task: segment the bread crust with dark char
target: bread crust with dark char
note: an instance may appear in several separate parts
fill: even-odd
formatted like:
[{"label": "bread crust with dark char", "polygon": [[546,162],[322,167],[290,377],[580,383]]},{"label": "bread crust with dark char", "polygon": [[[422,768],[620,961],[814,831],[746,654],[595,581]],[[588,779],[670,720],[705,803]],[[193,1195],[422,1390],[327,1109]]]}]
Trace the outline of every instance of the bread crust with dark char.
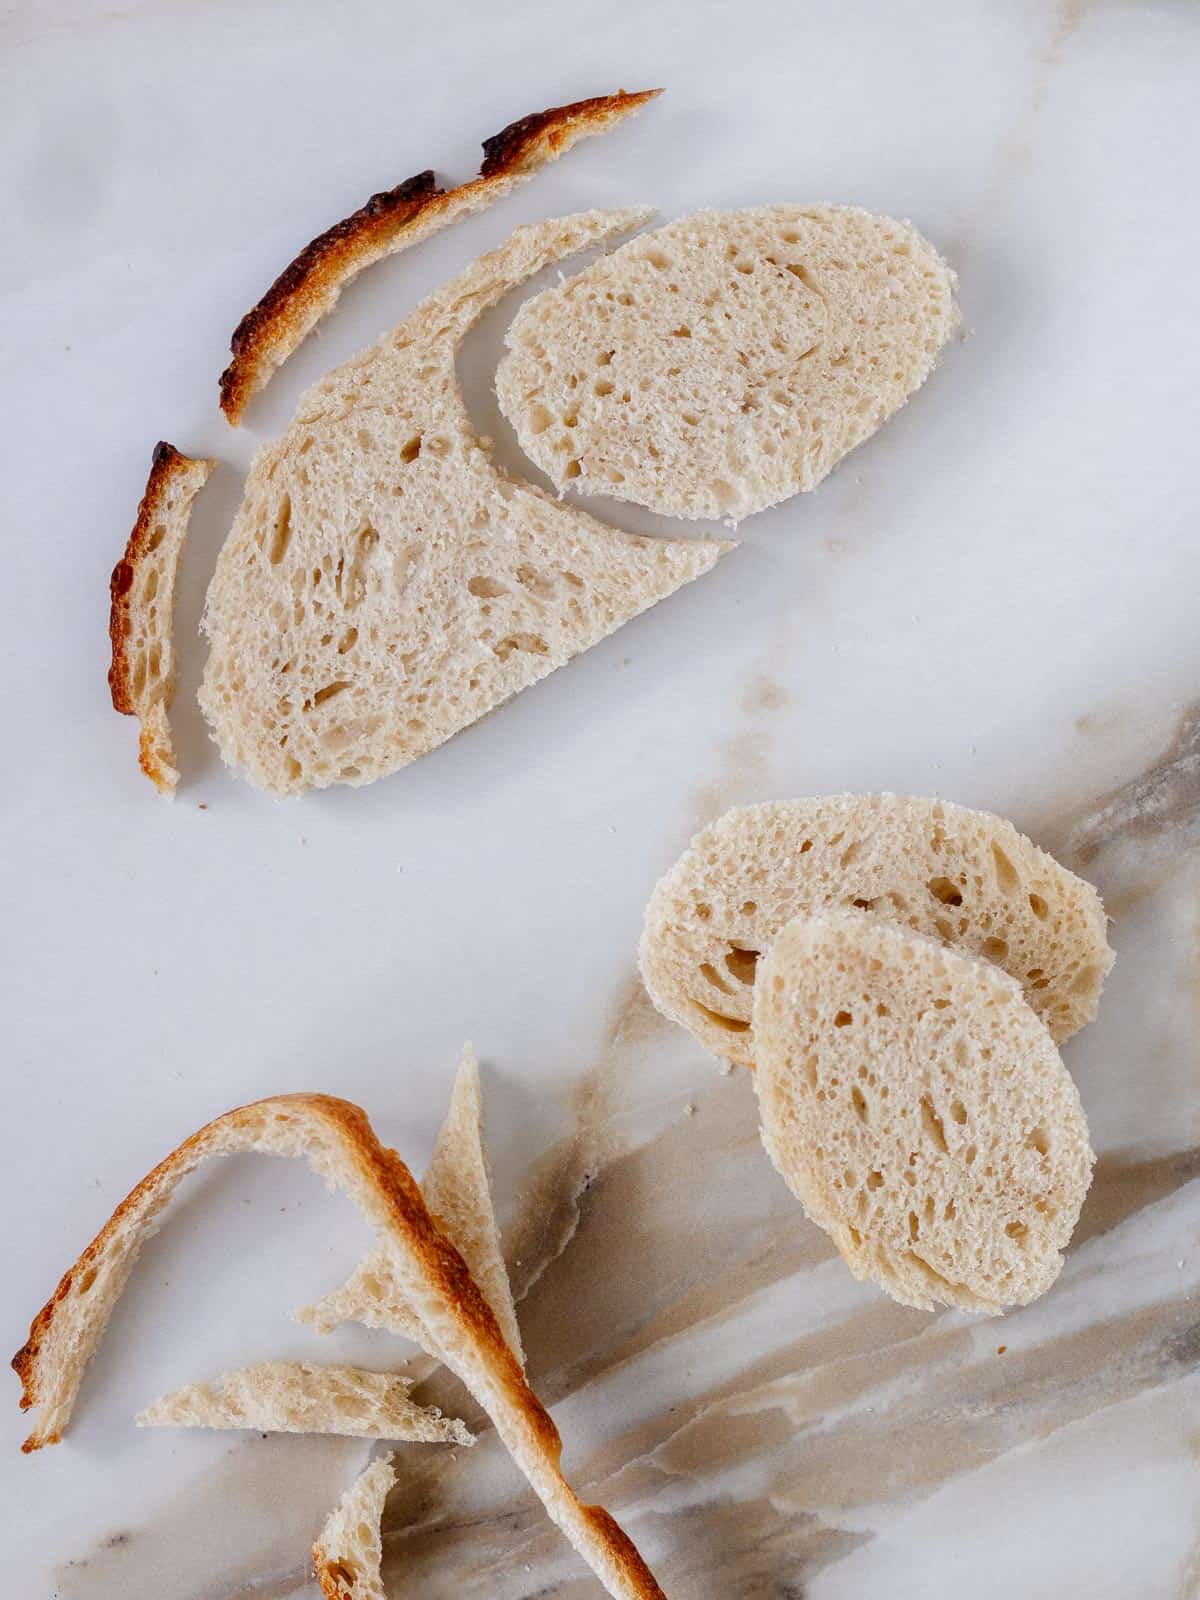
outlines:
[{"label": "bread crust with dark char", "polygon": [[[22,1383],[21,1408],[53,1406],[54,1426],[46,1415],[21,1448],[27,1452],[58,1441],[69,1417],[85,1364],[95,1348],[142,1241],[179,1182],[207,1156],[250,1150],[304,1157],[355,1202],[371,1224],[407,1262],[434,1315],[452,1319],[466,1353],[446,1361],[471,1388],[493,1418],[522,1469],[530,1475],[526,1451],[553,1481],[553,1494],[568,1499],[578,1520],[591,1532],[592,1553],[577,1545],[596,1570],[596,1545],[622,1583],[611,1592],[662,1600],[662,1592],[629,1538],[603,1509],[580,1503],[561,1474],[561,1436],[530,1386],[490,1307],[459,1253],[434,1224],[414,1177],[396,1152],[382,1146],[361,1107],[318,1092],[271,1097],[228,1112],[192,1135],[136,1185],[62,1279],[32,1323],[29,1338],[11,1363]],[[94,1285],[107,1306],[89,1325],[86,1295]],[[64,1353],[75,1353],[73,1377],[54,1387]],[[96,1280],[108,1257],[109,1280]],[[477,1392],[481,1387],[492,1392],[491,1405]],[[58,1351],[48,1348],[56,1332],[60,1334]],[[546,1485],[530,1478],[544,1499]]]},{"label": "bread crust with dark char", "polygon": [[521,117],[483,143],[484,159],[478,177],[448,191],[438,186],[433,171],[422,172],[391,189],[372,196],[364,206],[314,239],[275,281],[261,300],[243,317],[231,339],[232,360],[220,378],[220,405],[230,423],[237,426],[248,403],[335,303],[343,287],[363,268],[424,238],[459,217],[489,204],[563,154],[578,140],[607,130],[663,91],[653,90],[597,97]]},{"label": "bread crust with dark char", "polygon": [[[167,514],[168,501],[177,487],[185,499],[175,515],[186,523],[192,500],[211,472],[214,461],[185,456],[170,443],[160,440],[154,448],[149,476],[125,550],[110,576],[109,632],[112,658],[107,677],[113,706],[119,713],[138,716],[142,722],[139,750],[139,766],[161,792],[171,793],[177,780],[165,714],[173,696],[173,679],[169,677],[166,693],[138,693],[131,642],[134,633],[137,582],[143,566],[153,558],[163,535],[155,533]],[[171,590],[182,541],[182,530],[177,522],[174,533],[178,546],[169,559]],[[162,635],[170,645],[172,620],[169,615]],[[158,725],[151,728],[148,718],[152,710]]]}]

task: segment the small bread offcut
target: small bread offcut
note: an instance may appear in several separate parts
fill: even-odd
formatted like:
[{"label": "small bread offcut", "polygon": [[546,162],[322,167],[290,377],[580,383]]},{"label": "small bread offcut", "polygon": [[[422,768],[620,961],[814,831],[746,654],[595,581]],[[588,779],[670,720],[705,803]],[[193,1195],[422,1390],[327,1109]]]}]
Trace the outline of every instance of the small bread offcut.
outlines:
[{"label": "small bread offcut", "polygon": [[414,1380],[404,1376],[341,1366],[324,1366],[298,1361],[267,1361],[223,1375],[216,1384],[189,1384],[164,1396],[138,1415],[138,1426],[249,1429],[264,1432],[317,1433],[426,1443],[447,1442],[470,1447],[475,1438],[461,1420],[446,1417],[435,1407],[419,1406],[409,1398]]},{"label": "small bread offcut", "polygon": [[682,518],[740,518],[816,486],[849,451],[866,439],[924,383],[956,325],[955,274],[911,224],[845,206],[773,204],[735,212],[702,212],[637,238],[578,274],[530,299],[513,319],[496,379],[501,406],[528,455],[561,488],[611,496]]},{"label": "small bread offcut", "polygon": [[997,968],[912,932],[843,912],[789,923],[766,955],[755,991],[756,1086],[766,1150],[811,1219],[830,1235],[857,1278],[873,1280],[903,1304],[925,1309],[946,1305],[990,1313],[1032,1301],[1054,1282],[1087,1191],[1094,1159],[1079,1095],[1049,1034],[1025,1001],[1017,981]]},{"label": "small bread offcut", "polygon": [[[492,1200],[489,1168],[483,1133],[483,1105],[478,1063],[472,1046],[466,1045],[453,1088],[450,1106],[421,1186],[423,1197],[439,1228],[460,1253],[487,1300],[514,1355],[524,1365],[520,1334]],[[357,1321],[422,1343],[426,1332],[400,1289],[387,1251],[373,1249],[342,1286],[294,1315],[325,1334],[344,1321]]]},{"label": "small bread offcut", "polygon": [[215,464],[212,460],[188,458],[163,440],[154,449],[149,477],[125,551],[110,578],[110,620],[111,664],[108,677],[113,707],[120,713],[137,716],[140,722],[139,758],[141,769],[160,792],[171,798],[179,782],[168,715],[175,688],[173,629],[176,578],[193,502]]},{"label": "small bread offcut", "polygon": [[936,800],[880,794],[835,796],[734,808],[694,837],[690,847],[657,885],[647,907],[640,951],[642,977],[656,1006],[717,1055],[751,1067],[756,1060],[751,1009],[757,965],[782,927],[795,916],[843,907],[932,936],[992,962],[1020,981],[1030,1004],[1060,1043],[1092,1019],[1114,957],[1107,941],[1107,921],[1099,894],[999,817]]},{"label": "small bread offcut", "polygon": [[199,698],[224,758],[263,788],[280,796],[335,783],[364,785],[422,756],[713,565],[728,546],[717,542],[639,537],[618,532],[499,471],[470,423],[455,375],[454,349],[471,325],[509,290],[549,263],[627,230],[647,214],[635,209],[550,220],[524,228],[421,305],[395,332],[309,390],[283,440],[259,453],[208,591],[205,626],[212,646]]},{"label": "small bread offcut", "polygon": [[381,1519],[387,1497],[396,1481],[393,1456],[389,1453],[371,1462],[345,1493],[337,1508],[329,1515],[312,1550],[315,1577],[326,1600],[386,1600],[381,1574],[382,1554]]},{"label": "small bread offcut", "polygon": [[499,1436],[556,1523],[616,1600],[662,1600],[662,1592],[630,1539],[603,1508],[582,1503],[560,1470],[562,1442],[551,1418],[532,1391],[491,1310],[460,1254],[438,1229],[409,1170],[395,1152],[381,1145],[361,1108],[331,1096],[311,1093],[274,1097],[226,1113],[187,1139],[134,1188],[67,1272],[30,1327],[29,1338],[12,1362],[22,1384],[21,1409],[37,1408],[38,1418],[22,1449],[28,1452],[59,1441],[68,1422],[86,1369],[142,1247],[181,1180],[207,1158],[246,1151],[305,1159],[330,1186],[348,1194],[392,1256],[398,1281],[441,1357],[491,1417]]},{"label": "small bread offcut", "polygon": [[265,295],[240,322],[231,340],[232,360],[220,379],[220,404],[229,422],[237,426],[249,402],[336,303],[343,288],[362,270],[377,261],[416,244],[460,218],[485,208],[587,137],[607,131],[663,91],[654,90],[597,97],[523,117],[483,142],[484,160],[478,177],[446,192],[429,169],[372,198],[363,207],[313,240],[275,281]]}]

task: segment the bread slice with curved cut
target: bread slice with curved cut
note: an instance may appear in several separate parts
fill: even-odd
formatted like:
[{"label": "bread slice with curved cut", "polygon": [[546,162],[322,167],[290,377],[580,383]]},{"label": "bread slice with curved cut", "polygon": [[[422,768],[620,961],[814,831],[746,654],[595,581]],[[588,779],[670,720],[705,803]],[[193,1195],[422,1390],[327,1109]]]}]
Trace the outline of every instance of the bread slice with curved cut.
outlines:
[{"label": "bread slice with curved cut", "polygon": [[764,959],[754,1004],[758,1068],[755,1078],[766,1150],[811,1219],[830,1235],[857,1278],[874,1280],[899,1302],[925,1310],[944,1304],[988,1313],[1031,1302],[1054,1282],[1086,1194],[1094,1161],[1079,1095],[1048,1032],[1026,1003],[1017,982],[1001,970],[905,929],[844,912],[789,922]]},{"label": "bread slice with curved cut", "polygon": [[925,382],[957,324],[954,273],[911,224],[846,206],[774,204],[733,212],[702,212],[635,239],[582,272],[530,299],[513,320],[496,380],[501,407],[533,461],[560,487],[626,500],[675,517],[739,519],[819,484],[844,455],[865,440]]},{"label": "bread slice with curved cut", "polygon": [[373,195],[364,206],[311,241],[238,325],[231,340],[232,360],[220,379],[220,404],[229,422],[237,426],[249,401],[266,386],[275,370],[294,352],[322,318],[334,308],[343,288],[367,267],[424,240],[442,228],[499,200],[583,139],[607,131],[661,93],[662,89],[596,97],[524,116],[483,142],[484,158],[478,177],[447,191],[438,186],[432,169],[419,173],[390,190]]},{"label": "bread slice with curved cut", "polygon": [[[508,1345],[523,1366],[524,1358],[515,1308],[492,1201],[489,1166],[483,1135],[482,1091],[477,1060],[471,1044],[465,1046],[453,1088],[450,1106],[421,1185],[423,1197],[438,1227],[459,1251],[492,1309]],[[399,1288],[388,1252],[378,1247],[369,1253],[342,1286],[294,1315],[325,1334],[344,1321],[357,1321],[421,1343],[424,1329]]]},{"label": "bread slice with curved cut", "polygon": [[647,216],[646,208],[583,214],[527,226],[424,302],[393,334],[307,391],[283,440],[259,453],[209,588],[205,625],[211,644],[200,700],[226,762],[243,766],[252,783],[280,795],[339,782],[365,784],[414,761],[714,564],[728,544],[625,535],[498,470],[469,420],[455,375],[455,349],[471,325],[502,296],[544,266],[629,229]]},{"label": "bread slice with curved cut", "polygon": [[442,1359],[490,1416],[500,1438],[556,1523],[616,1600],[661,1600],[662,1592],[630,1539],[603,1508],[582,1503],[561,1470],[562,1442],[554,1423],[528,1384],[488,1304],[457,1250],[436,1227],[413,1177],[396,1152],[381,1145],[362,1109],[348,1102],[322,1094],[304,1093],[270,1098],[225,1113],[187,1139],[134,1188],[67,1272],[31,1325],[29,1338],[12,1362],[22,1384],[21,1409],[38,1408],[37,1423],[22,1448],[27,1452],[58,1442],[69,1421],[82,1379],[141,1249],[182,1179],[208,1158],[248,1151],[305,1159],[330,1187],[347,1193],[392,1256],[397,1280]]},{"label": "bread slice with curved cut", "polygon": [[179,781],[168,715],[175,688],[173,629],[176,579],[194,500],[215,464],[212,460],[188,458],[164,440],[155,445],[149,477],[125,551],[110,578],[110,622],[111,662],[108,679],[114,710],[140,718],[139,762],[142,770],[160,792],[172,797]]},{"label": "bread slice with curved cut", "polygon": [[833,796],[734,808],[695,836],[689,848],[656,886],[646,911],[640,951],[642,977],[656,1006],[717,1055],[751,1067],[756,1059],[751,1012],[757,963],[783,926],[798,915],[845,907],[940,939],[1001,966],[1021,983],[1031,1006],[1060,1043],[1094,1017],[1101,989],[1114,958],[1107,941],[1107,921],[1099,894],[999,817],[932,799],[881,794]]},{"label": "bread slice with curved cut", "polygon": [[326,1600],[386,1600],[381,1574],[382,1556],[381,1518],[387,1497],[396,1481],[393,1456],[389,1453],[371,1462],[345,1493],[337,1508],[329,1515],[312,1550],[315,1577]]},{"label": "bread slice with curved cut", "polygon": [[444,1416],[437,1408],[418,1405],[409,1398],[414,1380],[405,1376],[342,1366],[322,1366],[300,1361],[267,1361],[223,1375],[217,1384],[191,1383],[159,1399],[137,1416],[138,1425],[257,1430],[263,1432],[315,1433],[428,1443],[445,1442],[466,1446],[474,1445],[474,1437],[462,1421]]}]

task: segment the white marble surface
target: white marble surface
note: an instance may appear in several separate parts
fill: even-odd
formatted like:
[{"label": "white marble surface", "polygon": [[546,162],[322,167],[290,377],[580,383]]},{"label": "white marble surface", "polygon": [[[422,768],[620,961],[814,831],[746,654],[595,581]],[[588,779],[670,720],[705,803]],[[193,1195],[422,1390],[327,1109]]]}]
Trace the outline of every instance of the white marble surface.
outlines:
[{"label": "white marble surface", "polygon": [[[572,1468],[624,1520],[676,1597],[1065,1596],[1175,1600],[1200,1594],[1200,741],[1184,713],[1198,693],[1195,505],[1200,13],[1188,0],[1048,4],[612,3],[414,6],[26,2],[0,17],[0,345],[5,365],[6,947],[5,1333],[13,1348],[61,1269],[141,1172],[210,1114],[260,1093],[317,1086],[358,1099],[418,1169],[429,1152],[464,1036],[483,1056],[498,1196],[521,1283],[544,1268],[520,1308],[534,1378],[562,1427]],[[195,708],[201,594],[254,446],[281,428],[299,391],[519,221],[588,205],[653,200],[665,213],[783,198],[851,200],[912,217],[958,267],[968,335],[911,405],[818,491],[743,525],[743,548],[717,571],[416,767],[374,787],[275,805],[222,770]],[[1119,958],[1098,1022],[1068,1047],[1102,1159],[1063,1278],[1040,1304],[996,1322],[906,1312],[850,1278],[758,1153],[750,1090],[649,1015],[632,982],[640,908],[696,824],[736,800],[867,787],[936,793],[1005,813],[1096,879],[1110,903]],[[9,1582],[34,1600],[278,1600],[303,1592],[306,1545],[366,1453],[354,1442],[136,1432],[132,1413],[171,1385],[274,1354],[396,1359],[383,1337],[349,1331],[322,1342],[284,1314],[339,1278],[362,1242],[358,1222],[302,1172],[248,1159],[195,1178],[139,1267],[62,1446],[24,1460],[13,1383],[2,1470]],[[637,123],[582,148],[510,200],[363,278],[233,434],[214,404],[229,330],[297,246],[368,195],[427,165],[465,177],[480,139],[526,110],[618,86],[670,88]],[[106,705],[106,589],[158,436],[223,463],[199,504],[181,583],[180,799],[160,804],[135,769],[135,730]],[[388,1515],[391,1594],[591,1596],[596,1590],[488,1439],[467,1457],[409,1450]],[[515,462],[486,380],[510,305],[480,330],[464,360],[472,408]]]}]

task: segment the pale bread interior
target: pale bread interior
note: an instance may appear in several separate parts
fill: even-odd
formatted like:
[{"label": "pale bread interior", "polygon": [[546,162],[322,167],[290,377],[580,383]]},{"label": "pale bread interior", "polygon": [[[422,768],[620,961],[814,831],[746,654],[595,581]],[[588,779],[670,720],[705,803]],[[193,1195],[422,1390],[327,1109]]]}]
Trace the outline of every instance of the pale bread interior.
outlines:
[{"label": "pale bread interior", "polygon": [[385,1501],[397,1478],[391,1453],[373,1460],[348,1489],[336,1509],[329,1515],[313,1548],[314,1573],[327,1600],[386,1600],[381,1574],[382,1552],[381,1521]]}]

